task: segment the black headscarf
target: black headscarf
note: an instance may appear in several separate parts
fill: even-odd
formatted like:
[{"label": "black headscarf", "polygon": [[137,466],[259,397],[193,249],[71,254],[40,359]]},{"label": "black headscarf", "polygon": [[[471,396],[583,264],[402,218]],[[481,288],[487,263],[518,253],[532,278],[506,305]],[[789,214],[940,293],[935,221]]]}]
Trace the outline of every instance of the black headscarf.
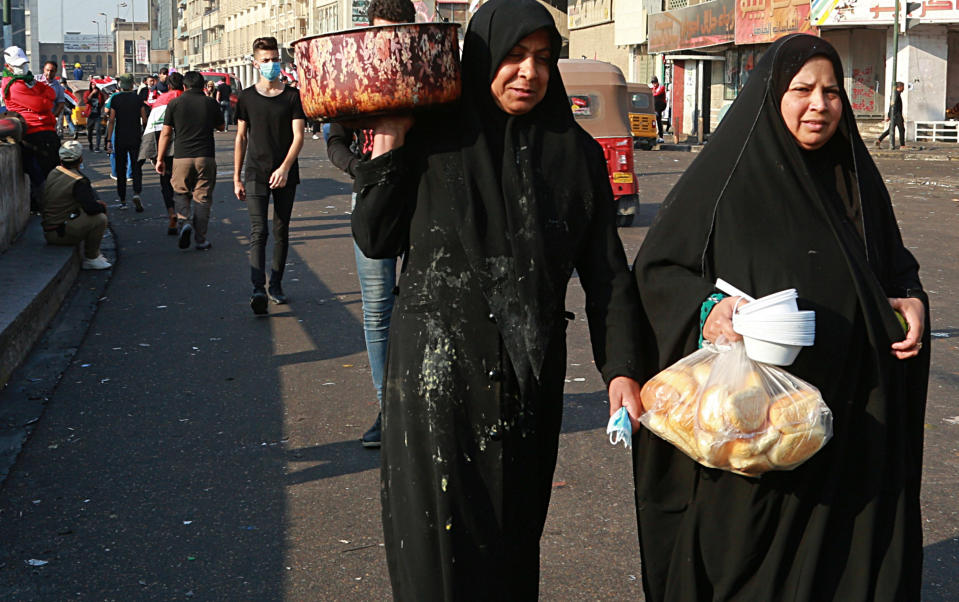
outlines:
[{"label": "black headscarf", "polygon": [[[650,375],[697,349],[700,309],[719,276],[757,297],[795,286],[800,308],[816,310],[816,346],[804,349],[788,371],[818,387],[834,415],[834,437],[821,452],[792,472],[771,472],[756,480],[703,468],[644,429],[638,434],[634,466],[645,583],[652,599],[659,599],[669,583],[697,581],[669,558],[725,555],[729,584],[760,570],[751,559],[774,554],[822,559],[829,579],[842,580],[845,569],[871,571],[872,553],[851,552],[845,541],[819,549],[820,535],[833,528],[834,510],[850,508],[881,514],[882,535],[854,532],[849,541],[884,541],[886,530],[899,530],[888,536],[912,554],[918,549],[918,494],[925,399],[928,376],[928,342],[918,358],[900,362],[890,354],[890,344],[905,337],[887,300],[921,288],[916,260],[904,246],[885,185],[858,132],[848,97],[841,90],[842,120],[836,134],[820,150],[803,151],[785,125],[779,106],[790,81],[812,56],[828,57],[841,86],[843,69],[836,51],[821,38],[799,34],[780,39],[767,50],[709,142],[666,198],[635,260],[634,271],[651,330],[646,357],[657,358],[645,370]],[[742,535],[695,536],[697,549],[674,550],[694,520],[723,525]],[[755,536],[766,529],[790,534],[790,548],[763,549]],[[771,564],[770,571],[754,578],[777,592],[790,568]],[[882,492],[904,491],[907,520],[886,511],[891,507]],[[756,515],[759,498],[779,504],[776,517]],[[688,507],[698,517],[687,522],[678,511]],[[741,597],[769,599],[765,589]],[[733,597],[730,591],[715,591],[716,598]]]},{"label": "black headscarf", "polygon": [[[573,262],[562,259],[570,250],[549,248],[543,205],[573,199],[588,209],[593,202],[595,178],[583,157],[585,134],[575,122],[557,65],[561,39],[550,13],[535,0],[493,0],[484,4],[471,19],[465,38],[463,57],[463,102],[461,108],[465,123],[462,153],[465,182],[461,194],[466,198],[459,230],[466,254],[502,330],[504,341],[521,385],[539,376],[552,326],[563,317],[564,290],[555,290],[555,283],[568,281]],[[548,87],[544,98],[529,114],[510,116],[496,106],[489,88],[501,63],[516,44],[539,29],[547,32],[552,43]]]}]

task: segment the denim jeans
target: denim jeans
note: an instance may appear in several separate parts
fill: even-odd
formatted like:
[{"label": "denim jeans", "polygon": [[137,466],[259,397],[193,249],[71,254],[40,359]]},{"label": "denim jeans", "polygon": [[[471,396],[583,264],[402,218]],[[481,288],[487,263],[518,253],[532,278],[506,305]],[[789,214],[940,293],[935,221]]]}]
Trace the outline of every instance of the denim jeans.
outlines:
[{"label": "denim jeans", "polygon": [[281,284],[289,247],[289,228],[297,184],[288,184],[282,188],[270,190],[267,182],[259,182],[249,179],[245,183],[247,194],[246,199],[251,227],[249,254],[249,261],[251,269],[251,280],[254,287],[259,288],[266,286],[265,261],[265,250],[268,237],[269,196],[273,196],[273,234],[274,238],[270,282],[271,286]]},{"label": "denim jeans", "polygon": [[[394,291],[396,279],[396,259],[368,259],[354,242],[354,251],[361,292],[365,341],[369,359],[373,381],[378,401],[382,408],[383,380],[387,351],[389,330],[394,300]],[[356,198],[354,192],[353,205]]]}]

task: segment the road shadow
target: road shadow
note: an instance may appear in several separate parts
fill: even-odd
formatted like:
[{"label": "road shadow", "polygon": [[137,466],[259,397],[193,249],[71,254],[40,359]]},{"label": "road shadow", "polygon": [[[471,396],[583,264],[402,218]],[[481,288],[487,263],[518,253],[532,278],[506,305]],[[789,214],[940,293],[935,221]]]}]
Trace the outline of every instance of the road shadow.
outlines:
[{"label": "road shadow", "polygon": [[954,602],[959,599],[959,536],[933,544],[924,547],[923,565],[924,569],[922,592],[922,601],[927,602]]},{"label": "road shadow", "polygon": [[661,207],[662,203],[645,203],[641,201],[639,205],[639,209],[633,225],[635,227],[649,227],[652,223]]},{"label": "road shadow", "polygon": [[301,448],[288,449],[283,452],[285,461],[292,466],[311,464],[311,466],[290,472],[286,475],[286,485],[288,486],[380,468],[380,450],[362,448],[358,440],[352,440]]}]

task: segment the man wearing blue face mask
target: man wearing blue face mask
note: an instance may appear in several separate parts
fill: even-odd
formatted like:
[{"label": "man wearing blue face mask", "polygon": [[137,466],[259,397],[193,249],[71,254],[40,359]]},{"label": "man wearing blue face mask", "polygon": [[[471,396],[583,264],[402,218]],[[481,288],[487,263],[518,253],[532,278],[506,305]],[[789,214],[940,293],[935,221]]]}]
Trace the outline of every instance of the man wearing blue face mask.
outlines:
[{"label": "man wearing blue face mask", "polygon": [[[237,131],[234,150],[234,189],[237,199],[247,202],[251,226],[249,258],[253,288],[251,307],[255,314],[267,314],[268,299],[279,305],[287,302],[281,284],[288,251],[289,226],[296,189],[299,179],[297,158],[303,144],[305,118],[297,88],[285,86],[280,79],[280,58],[276,38],[262,36],[253,42],[254,63],[260,74],[259,82],[239,93],[237,104]],[[274,245],[268,291],[266,287],[265,256],[269,200],[272,194],[274,207],[273,229]]]}]

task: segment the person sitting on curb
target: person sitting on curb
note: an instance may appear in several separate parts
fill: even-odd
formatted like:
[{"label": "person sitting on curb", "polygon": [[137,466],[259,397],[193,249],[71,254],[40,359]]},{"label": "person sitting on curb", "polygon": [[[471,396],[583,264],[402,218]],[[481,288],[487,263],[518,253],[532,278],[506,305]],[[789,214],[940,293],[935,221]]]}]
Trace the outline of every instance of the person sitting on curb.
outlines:
[{"label": "person sitting on curb", "polygon": [[113,266],[100,252],[100,244],[108,223],[105,203],[99,200],[88,179],[80,170],[82,159],[82,144],[72,140],[63,143],[59,149],[60,166],[51,171],[45,182],[42,212],[42,224],[47,244],[71,246],[84,242],[83,269],[107,270]]}]

